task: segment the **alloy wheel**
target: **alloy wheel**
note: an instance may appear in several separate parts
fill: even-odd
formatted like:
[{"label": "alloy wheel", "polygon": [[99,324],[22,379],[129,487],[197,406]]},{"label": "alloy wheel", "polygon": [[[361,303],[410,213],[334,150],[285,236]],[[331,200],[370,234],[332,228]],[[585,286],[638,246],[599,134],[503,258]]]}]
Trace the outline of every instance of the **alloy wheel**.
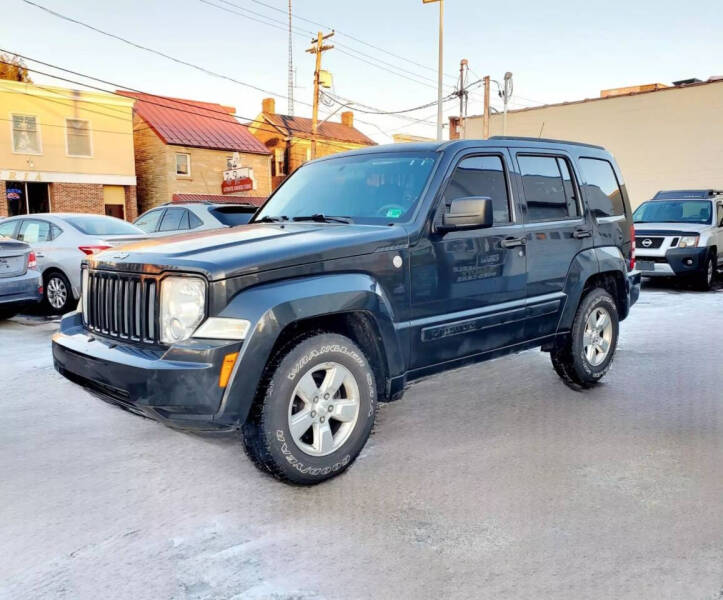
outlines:
[{"label": "alloy wheel", "polygon": [[52,277],[48,280],[47,287],[47,298],[50,305],[57,310],[62,308],[65,304],[67,300],[68,292],[65,284],[62,279],[56,277]]},{"label": "alloy wheel", "polygon": [[583,337],[583,350],[586,358],[590,365],[596,367],[603,363],[609,354],[613,335],[613,327],[610,315],[606,309],[601,307],[597,307],[591,312],[586,321]]},{"label": "alloy wheel", "polygon": [[325,456],[340,448],[347,440],[353,431],[359,415],[360,401],[359,387],[355,378],[347,368],[337,362],[326,362],[310,368],[300,379],[290,398],[288,413],[288,425],[293,441],[302,452],[312,456]]}]

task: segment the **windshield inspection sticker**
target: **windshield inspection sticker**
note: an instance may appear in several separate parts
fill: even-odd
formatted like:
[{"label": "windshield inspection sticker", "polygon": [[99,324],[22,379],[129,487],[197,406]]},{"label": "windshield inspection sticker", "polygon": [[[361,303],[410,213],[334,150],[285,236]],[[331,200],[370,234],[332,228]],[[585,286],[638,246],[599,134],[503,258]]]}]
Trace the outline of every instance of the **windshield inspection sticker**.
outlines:
[{"label": "windshield inspection sticker", "polygon": [[393,218],[397,218],[401,216],[402,214],[402,209],[398,208],[389,208],[386,213],[386,217]]}]

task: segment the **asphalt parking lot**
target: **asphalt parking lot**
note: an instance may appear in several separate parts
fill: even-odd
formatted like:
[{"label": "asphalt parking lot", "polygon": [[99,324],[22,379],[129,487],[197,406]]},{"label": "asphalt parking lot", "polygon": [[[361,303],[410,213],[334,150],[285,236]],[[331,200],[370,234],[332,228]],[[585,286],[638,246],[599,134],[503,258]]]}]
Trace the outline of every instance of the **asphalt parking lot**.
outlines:
[{"label": "asphalt parking lot", "polygon": [[0,322],[0,474],[0,598],[6,600],[127,598],[262,599],[410,598],[717,599],[723,597],[723,287],[709,294],[658,285],[647,286],[630,319],[623,323],[616,363],[602,386],[584,394],[569,389],[554,375],[547,355],[535,350],[437,376],[413,385],[401,401],[382,406],[374,434],[358,462],[342,477],[310,489],[287,487],[261,474],[250,464],[235,436],[203,436],[175,431],[108,405],[60,377],[52,368],[49,339],[57,324],[34,318]]}]

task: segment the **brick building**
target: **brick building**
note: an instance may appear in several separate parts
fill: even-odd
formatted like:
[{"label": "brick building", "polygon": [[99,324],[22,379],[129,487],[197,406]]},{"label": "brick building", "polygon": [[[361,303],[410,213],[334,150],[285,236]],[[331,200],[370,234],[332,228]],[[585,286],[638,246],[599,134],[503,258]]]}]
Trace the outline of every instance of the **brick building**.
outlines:
[{"label": "brick building", "polygon": [[[233,116],[235,108],[211,103],[121,91],[123,95],[135,99],[133,132],[134,136],[139,210],[143,212],[166,202],[177,201],[249,202],[259,206],[271,193],[270,152]],[[238,174],[238,179],[224,180],[224,172]]]},{"label": "brick building", "polygon": [[[262,101],[262,111],[249,126],[249,130],[272,154],[271,171],[274,189],[293,171],[311,158],[312,121],[310,118],[291,116],[275,113],[275,99],[267,98]],[[374,141],[354,127],[353,111],[341,112],[341,123],[328,121],[319,124],[317,135],[317,158],[340,152],[375,145]]]},{"label": "brick building", "polygon": [[79,212],[111,215],[131,220],[136,217],[136,184],[133,148],[132,113],[133,100],[112,94],[75,90],[0,79],[0,115],[7,115],[8,127],[0,127],[0,217],[21,214],[47,212]]}]

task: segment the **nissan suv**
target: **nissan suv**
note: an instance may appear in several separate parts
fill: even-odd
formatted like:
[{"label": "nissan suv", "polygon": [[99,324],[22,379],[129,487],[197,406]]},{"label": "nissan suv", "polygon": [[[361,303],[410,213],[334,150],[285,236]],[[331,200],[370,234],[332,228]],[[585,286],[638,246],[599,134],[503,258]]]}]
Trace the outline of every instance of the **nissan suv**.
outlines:
[{"label": "nissan suv", "polygon": [[639,272],[646,277],[679,277],[693,280],[702,290],[710,290],[717,272],[723,267],[723,191],[708,190],[659,191],[652,200],[643,203],[635,211],[633,216],[636,227],[636,248]]},{"label": "nissan suv", "polygon": [[501,137],[489,139],[381,146],[326,157],[304,165],[286,180],[245,227],[186,234],[113,249],[88,257],[82,273],[82,298],[77,311],[65,317],[53,341],[54,366],[61,374],[125,408],[179,427],[197,429],[240,429],[247,454],[263,471],[289,483],[313,484],[337,475],[351,465],[371,435],[378,401],[397,399],[411,380],[537,346],[550,353],[556,373],[577,390],[595,386],[610,368],[616,349],[620,326],[640,292],[640,275],[634,268],[632,216],[622,176],[611,155],[601,147],[549,140]]}]

